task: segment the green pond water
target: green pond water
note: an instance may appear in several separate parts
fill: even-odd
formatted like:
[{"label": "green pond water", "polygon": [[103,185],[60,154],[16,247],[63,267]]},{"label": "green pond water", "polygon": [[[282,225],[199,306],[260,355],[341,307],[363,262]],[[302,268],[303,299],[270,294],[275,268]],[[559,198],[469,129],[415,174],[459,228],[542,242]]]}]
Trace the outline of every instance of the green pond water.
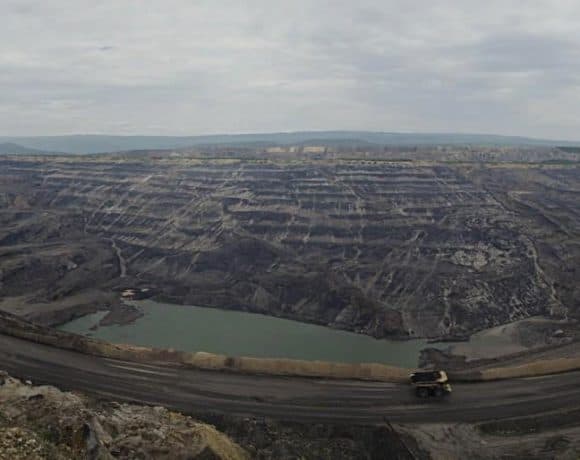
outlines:
[{"label": "green pond water", "polygon": [[160,348],[172,348],[185,351],[203,351],[234,356],[268,357],[345,362],[376,362],[412,368],[416,367],[420,350],[432,346],[423,340],[397,341],[377,340],[367,336],[304,323],[256,314],[199,307],[173,305],[146,300],[130,303],[141,309],[145,315],[131,324],[108,326],[90,330],[107,313],[101,312],[79,318],[63,325],[58,329],[90,336],[115,343],[125,343]]}]

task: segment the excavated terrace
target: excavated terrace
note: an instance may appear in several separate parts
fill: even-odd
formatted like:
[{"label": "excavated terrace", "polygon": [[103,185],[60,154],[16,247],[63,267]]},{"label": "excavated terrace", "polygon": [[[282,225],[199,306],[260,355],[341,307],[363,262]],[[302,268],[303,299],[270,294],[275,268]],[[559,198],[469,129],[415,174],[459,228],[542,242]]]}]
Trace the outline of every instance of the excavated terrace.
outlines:
[{"label": "excavated terrace", "polygon": [[[252,311],[353,330],[379,337],[464,337],[474,331],[534,315],[573,317],[578,309],[578,263],[580,259],[580,175],[576,165],[558,165],[347,160],[305,161],[192,159],[144,156],[123,157],[0,157],[0,307],[52,325],[95,308],[115,307],[119,290],[129,287],[148,287],[158,298],[179,303]],[[81,299],[58,315],[54,304],[75,296]]]}]

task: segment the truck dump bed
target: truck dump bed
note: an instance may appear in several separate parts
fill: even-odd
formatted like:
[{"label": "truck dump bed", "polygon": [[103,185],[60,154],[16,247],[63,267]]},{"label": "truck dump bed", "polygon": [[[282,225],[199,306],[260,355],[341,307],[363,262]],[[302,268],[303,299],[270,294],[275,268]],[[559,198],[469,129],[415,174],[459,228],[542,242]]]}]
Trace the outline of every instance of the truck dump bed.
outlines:
[{"label": "truck dump bed", "polygon": [[416,372],[410,375],[411,384],[430,383],[444,383],[447,381],[447,377],[445,373],[441,371],[427,371],[423,372]]}]

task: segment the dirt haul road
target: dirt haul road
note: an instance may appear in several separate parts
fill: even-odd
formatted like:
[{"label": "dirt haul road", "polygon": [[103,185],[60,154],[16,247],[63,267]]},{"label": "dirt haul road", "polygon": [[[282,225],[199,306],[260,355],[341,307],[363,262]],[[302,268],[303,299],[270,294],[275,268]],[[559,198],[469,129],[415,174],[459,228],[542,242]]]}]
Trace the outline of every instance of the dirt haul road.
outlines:
[{"label": "dirt haul road", "polygon": [[188,414],[210,413],[246,416],[262,416],[281,420],[311,422],[333,422],[365,425],[382,423],[386,419],[392,422],[409,423],[452,422],[472,422],[535,415],[550,411],[580,407],[580,371],[550,376],[473,384],[456,384],[452,395],[443,401],[418,401],[406,385],[371,382],[243,375],[218,372],[193,370],[161,365],[147,365],[90,356],[0,335],[0,368],[21,379],[29,379],[36,384],[50,384],[66,390],[78,390],[104,399],[164,406]]}]

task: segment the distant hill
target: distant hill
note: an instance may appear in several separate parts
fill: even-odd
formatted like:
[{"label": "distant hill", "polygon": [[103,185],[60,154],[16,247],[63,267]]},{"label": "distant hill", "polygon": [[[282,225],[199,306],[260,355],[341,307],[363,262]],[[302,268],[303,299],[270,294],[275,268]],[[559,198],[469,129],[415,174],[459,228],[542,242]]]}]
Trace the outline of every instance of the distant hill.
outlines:
[{"label": "distant hill", "polygon": [[564,152],[569,153],[580,153],[580,146],[558,146],[558,149]]},{"label": "distant hill", "polygon": [[25,146],[10,142],[6,142],[4,143],[0,143],[0,154],[46,154],[50,152],[48,152],[29,147],[25,147]]},{"label": "distant hill", "polygon": [[401,133],[354,131],[316,131],[314,132],[300,132],[222,135],[190,136],[129,136],[83,135],[26,137],[0,137],[0,143],[18,144],[20,148],[37,149],[41,151],[72,153],[94,153],[139,150],[148,150],[182,148],[209,145],[237,146],[254,145],[289,145],[304,144],[351,145],[355,144],[392,145],[482,145],[515,146],[519,145],[534,146],[572,146],[578,143],[510,136],[471,134]]}]

